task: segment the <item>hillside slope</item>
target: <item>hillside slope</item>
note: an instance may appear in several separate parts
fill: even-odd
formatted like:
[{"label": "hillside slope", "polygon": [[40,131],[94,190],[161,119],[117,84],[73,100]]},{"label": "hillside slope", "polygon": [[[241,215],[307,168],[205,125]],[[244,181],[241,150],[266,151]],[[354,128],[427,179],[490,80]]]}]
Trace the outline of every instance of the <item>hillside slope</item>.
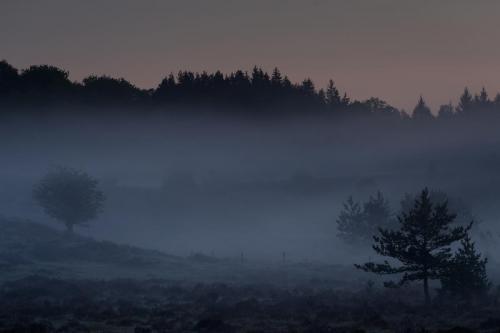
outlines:
[{"label": "hillside slope", "polygon": [[26,274],[34,274],[53,275],[61,277],[95,277],[102,278],[120,276],[140,276],[150,274],[168,266],[182,266],[183,259],[167,255],[157,251],[117,244],[107,241],[100,241],[74,234],[67,234],[44,225],[25,220],[9,219],[1,218],[0,223],[0,269],[4,272],[3,277],[15,277]]},{"label": "hillside slope", "polygon": [[351,267],[318,263],[282,262],[264,262],[247,259],[243,262],[238,258],[219,258],[198,254],[187,257],[178,257],[165,254],[161,252],[127,245],[122,245],[107,241],[100,241],[75,234],[71,235],[44,225],[24,220],[0,219],[0,280],[14,280],[34,275],[63,279],[110,279],[121,278],[144,279],[158,279],[193,283],[204,282],[224,282],[249,284],[262,283],[280,285],[285,287],[301,284],[323,285],[339,288],[358,283],[363,280],[362,275]]}]

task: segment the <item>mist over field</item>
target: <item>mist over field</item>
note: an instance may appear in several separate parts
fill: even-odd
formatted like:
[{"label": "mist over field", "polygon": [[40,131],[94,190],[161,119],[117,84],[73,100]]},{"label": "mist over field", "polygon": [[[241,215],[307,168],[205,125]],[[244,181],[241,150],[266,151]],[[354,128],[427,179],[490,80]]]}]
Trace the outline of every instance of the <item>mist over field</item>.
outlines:
[{"label": "mist over field", "polygon": [[86,227],[78,228],[79,233],[97,238],[154,249],[181,256],[197,253],[222,257],[239,257],[242,252],[250,259],[280,261],[284,251],[292,261],[319,261],[347,264],[366,259],[370,253],[357,253],[337,239],[336,220],[344,201],[350,196],[363,201],[380,190],[387,198],[392,212],[397,215],[401,210],[400,202],[405,193],[418,193],[424,186],[441,191],[464,202],[477,221],[478,237],[484,233],[492,234],[478,243],[494,263],[498,236],[499,196],[500,137],[495,124],[479,121],[473,123],[460,121],[419,125],[331,119],[303,116],[273,119],[218,115],[210,112],[172,112],[168,114],[124,115],[73,115],[69,108],[61,115],[46,115],[33,117],[7,116],[1,123],[1,203],[3,216],[29,218],[57,228],[57,223],[45,215],[31,198],[31,187],[54,166],[68,166],[86,171],[100,181],[107,198],[105,212]]}]

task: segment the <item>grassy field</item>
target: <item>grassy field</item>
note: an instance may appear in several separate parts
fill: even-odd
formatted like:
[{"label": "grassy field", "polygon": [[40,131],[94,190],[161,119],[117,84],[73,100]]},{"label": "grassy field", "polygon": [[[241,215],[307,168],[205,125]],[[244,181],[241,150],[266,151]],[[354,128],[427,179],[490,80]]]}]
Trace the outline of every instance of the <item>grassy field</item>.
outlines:
[{"label": "grassy field", "polygon": [[0,332],[269,332],[497,332],[500,327],[500,311],[498,294],[494,288],[489,298],[470,304],[450,302],[435,296],[432,306],[424,307],[419,284],[397,289],[383,288],[380,280],[355,270],[352,266],[330,265],[324,263],[283,261],[267,262],[236,258],[220,258],[198,254],[185,257],[172,256],[156,251],[112,243],[60,232],[46,226],[26,221],[4,221],[0,222],[0,266],[1,270],[0,301]]}]

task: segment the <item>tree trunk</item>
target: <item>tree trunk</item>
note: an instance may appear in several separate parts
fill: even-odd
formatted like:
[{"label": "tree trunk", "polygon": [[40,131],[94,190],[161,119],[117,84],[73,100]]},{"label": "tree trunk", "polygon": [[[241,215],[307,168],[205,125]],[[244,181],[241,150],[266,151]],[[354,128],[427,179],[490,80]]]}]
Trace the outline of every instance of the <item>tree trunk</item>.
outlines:
[{"label": "tree trunk", "polygon": [[425,303],[427,307],[430,303],[429,289],[428,284],[428,279],[427,272],[424,273],[423,284],[425,299]]}]

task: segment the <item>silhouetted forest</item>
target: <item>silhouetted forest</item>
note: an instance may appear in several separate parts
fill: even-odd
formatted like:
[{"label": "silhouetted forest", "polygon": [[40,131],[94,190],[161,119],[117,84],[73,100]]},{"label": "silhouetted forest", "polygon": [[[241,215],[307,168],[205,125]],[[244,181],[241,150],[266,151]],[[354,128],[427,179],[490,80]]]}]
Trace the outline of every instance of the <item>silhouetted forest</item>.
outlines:
[{"label": "silhouetted forest", "polygon": [[351,99],[346,92],[340,92],[332,79],[325,89],[318,89],[311,79],[305,79],[300,83],[294,83],[276,67],[271,74],[256,66],[250,73],[240,70],[227,74],[218,71],[214,73],[181,71],[176,75],[170,74],[154,89],[140,89],[123,78],[118,79],[107,76],[89,76],[78,82],[69,80],[69,72],[57,67],[45,65],[38,65],[19,70],[5,61],[0,61],[0,108],[12,111],[35,108],[39,110],[61,108],[68,106],[84,108],[135,109],[143,111],[167,111],[184,107],[189,109],[203,108],[234,112],[249,112],[259,114],[290,113],[325,114],[352,118],[369,116],[381,119],[425,121],[468,117],[483,117],[500,116],[500,93],[491,99],[484,88],[475,95],[465,88],[456,107],[450,103],[440,107],[437,113],[433,113],[421,96],[414,109],[409,111],[399,110],[381,99],[374,97],[361,101]]}]

